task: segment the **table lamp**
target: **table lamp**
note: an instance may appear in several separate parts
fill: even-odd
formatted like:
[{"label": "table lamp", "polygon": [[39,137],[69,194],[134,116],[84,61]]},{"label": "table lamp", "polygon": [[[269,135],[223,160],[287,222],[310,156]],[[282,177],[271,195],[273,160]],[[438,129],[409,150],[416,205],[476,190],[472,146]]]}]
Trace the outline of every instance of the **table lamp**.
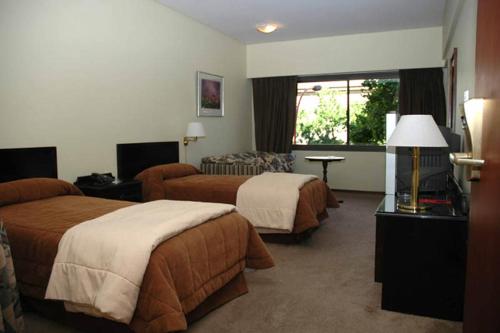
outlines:
[{"label": "table lamp", "polygon": [[431,115],[403,115],[400,119],[393,133],[387,142],[386,146],[403,147],[412,147],[412,171],[411,198],[409,204],[398,203],[398,208],[404,210],[416,213],[427,208],[418,204],[418,200],[420,176],[420,147],[447,147],[448,145]]}]

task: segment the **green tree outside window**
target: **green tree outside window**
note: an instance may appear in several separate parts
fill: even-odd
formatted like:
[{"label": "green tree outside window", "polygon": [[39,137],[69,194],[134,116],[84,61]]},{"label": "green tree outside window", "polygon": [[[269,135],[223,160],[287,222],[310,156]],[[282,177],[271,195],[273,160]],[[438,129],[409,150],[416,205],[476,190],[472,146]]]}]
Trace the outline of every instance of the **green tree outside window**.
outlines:
[{"label": "green tree outside window", "polygon": [[[349,142],[353,144],[368,144],[381,145],[385,143],[385,114],[390,111],[395,111],[398,107],[398,92],[399,84],[398,80],[378,80],[370,79],[363,82],[362,96],[366,99],[366,102],[351,103],[350,107]],[[339,103],[339,98],[346,94],[333,89],[325,89],[318,92],[319,104],[310,115],[305,109],[300,109],[297,118],[297,125],[296,144],[346,144],[347,118],[347,108]]]},{"label": "green tree outside window", "polygon": [[398,107],[398,94],[399,82],[395,80],[365,80],[362,84],[366,89],[363,94],[367,101],[350,126],[350,142],[353,144],[375,144],[380,145],[385,144],[385,139],[386,113],[390,111],[396,111]]}]

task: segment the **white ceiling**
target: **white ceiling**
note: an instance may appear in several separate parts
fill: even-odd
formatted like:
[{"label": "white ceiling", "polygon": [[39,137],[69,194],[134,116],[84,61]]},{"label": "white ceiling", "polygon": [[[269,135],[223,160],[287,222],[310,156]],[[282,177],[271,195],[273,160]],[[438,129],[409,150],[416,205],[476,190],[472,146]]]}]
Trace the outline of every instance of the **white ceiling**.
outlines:
[{"label": "white ceiling", "polygon": [[[437,26],[442,25],[442,19],[446,0],[158,0],[163,4],[178,12],[190,17],[223,33],[247,44],[299,39],[316,37],[417,28]],[[271,34],[263,34],[256,31],[255,25],[270,21],[281,24],[282,28]]]}]

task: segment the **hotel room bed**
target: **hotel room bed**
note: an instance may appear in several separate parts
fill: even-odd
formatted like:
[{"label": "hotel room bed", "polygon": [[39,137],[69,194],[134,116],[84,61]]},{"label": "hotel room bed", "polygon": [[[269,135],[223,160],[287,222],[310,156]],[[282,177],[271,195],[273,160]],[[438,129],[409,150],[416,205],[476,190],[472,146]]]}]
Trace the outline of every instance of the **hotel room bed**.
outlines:
[{"label": "hotel room bed", "polygon": [[[161,243],[152,253],[145,273],[133,319],[128,328],[138,332],[167,332],[187,329],[187,317],[197,318],[247,291],[243,273],[245,267],[256,268],[267,268],[273,266],[273,261],[261,239],[252,226],[237,213],[230,213],[183,232]],[[20,294],[34,299],[43,300],[60,240],[66,230],[79,223],[135,203],[102,199],[82,196],[79,190],[71,184],[53,179],[37,178],[0,183],[0,217],[8,232]]]},{"label": "hotel room bed", "polygon": [[[188,164],[171,163],[151,167],[139,173],[135,178],[142,181],[143,189],[143,197],[145,201],[164,199],[197,201],[236,204],[238,188],[251,176],[240,176],[204,175],[196,168]],[[326,207],[338,207],[338,203],[327,185],[318,178],[305,184],[300,191],[292,234],[297,235],[319,227],[321,219],[327,216]]]}]

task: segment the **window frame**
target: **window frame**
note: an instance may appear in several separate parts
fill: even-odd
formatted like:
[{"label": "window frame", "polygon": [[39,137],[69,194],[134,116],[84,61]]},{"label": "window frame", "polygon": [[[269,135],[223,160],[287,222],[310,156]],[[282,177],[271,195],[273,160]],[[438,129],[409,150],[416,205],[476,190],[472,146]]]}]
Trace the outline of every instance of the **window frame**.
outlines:
[{"label": "window frame", "polygon": [[352,80],[367,79],[399,79],[399,70],[392,70],[390,71],[382,71],[335,74],[310,75],[298,76],[298,83],[334,81],[347,81],[347,107],[346,111],[347,119],[347,143],[334,145],[326,144],[309,144],[305,145],[299,144],[292,144],[292,150],[305,151],[355,151],[378,152],[386,152],[386,145],[350,144],[350,137],[349,133],[350,123],[350,86],[349,82]]}]

